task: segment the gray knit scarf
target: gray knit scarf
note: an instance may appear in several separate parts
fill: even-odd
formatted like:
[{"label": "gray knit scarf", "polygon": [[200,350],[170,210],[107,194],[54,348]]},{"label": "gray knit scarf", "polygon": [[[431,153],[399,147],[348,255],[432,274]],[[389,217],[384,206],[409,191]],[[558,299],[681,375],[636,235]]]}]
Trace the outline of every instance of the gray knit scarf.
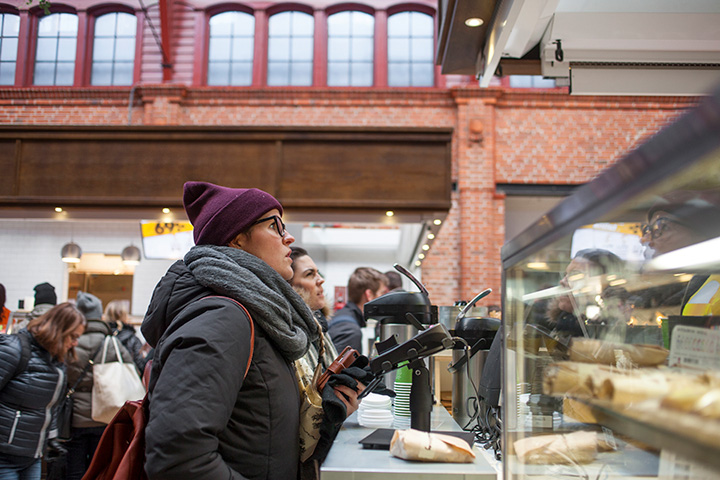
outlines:
[{"label": "gray knit scarf", "polygon": [[302,299],[281,275],[257,257],[239,249],[223,246],[200,245],[192,247],[183,260],[200,284],[220,294],[235,299],[246,307],[252,316],[255,323],[264,331],[286,359],[293,361],[302,357],[308,350],[310,343],[318,338],[317,326],[310,309]]}]

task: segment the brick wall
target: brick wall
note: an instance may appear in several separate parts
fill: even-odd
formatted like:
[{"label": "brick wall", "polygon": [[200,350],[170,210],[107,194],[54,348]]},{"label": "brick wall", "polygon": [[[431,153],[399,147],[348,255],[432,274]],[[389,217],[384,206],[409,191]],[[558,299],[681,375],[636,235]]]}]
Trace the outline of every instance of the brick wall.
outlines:
[{"label": "brick wall", "polygon": [[[500,249],[505,241],[504,222],[504,197],[494,191],[497,183],[532,184],[579,184],[589,181],[605,168],[695,103],[696,99],[683,97],[571,97],[561,91],[543,92],[461,86],[448,89],[392,89],[266,88],[262,89],[195,87],[167,85],[143,85],[130,92],[128,88],[80,89],[45,88],[19,89],[0,89],[0,123],[122,125],[127,123],[151,125],[197,125],[368,126],[453,127],[452,173],[456,188],[452,196],[452,208],[423,265],[422,278],[437,305],[448,305],[459,299],[469,299],[482,289],[490,286],[496,293],[481,304],[499,303],[501,282]],[[469,124],[482,125],[482,135],[470,131]],[[132,95],[132,108],[127,107]]]}]

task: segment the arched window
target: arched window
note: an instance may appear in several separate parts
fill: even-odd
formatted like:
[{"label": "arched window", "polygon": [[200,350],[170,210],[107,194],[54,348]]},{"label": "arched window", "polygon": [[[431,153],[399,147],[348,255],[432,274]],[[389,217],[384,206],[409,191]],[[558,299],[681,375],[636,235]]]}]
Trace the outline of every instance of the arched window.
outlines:
[{"label": "arched window", "polygon": [[358,11],[344,11],[328,16],[328,77],[327,82],[329,86],[373,86],[374,35],[374,16]]},{"label": "arched window", "polygon": [[37,47],[35,57],[35,66],[33,80],[33,85],[72,85],[74,81],[74,76],[78,22],[77,15],[68,13],[54,13],[40,18],[38,25]]},{"label": "arched window", "polygon": [[409,11],[391,15],[388,19],[388,86],[434,86],[434,67],[433,63],[434,43],[434,28],[433,17],[422,12]]},{"label": "arched window", "polygon": [[305,86],[312,85],[313,71],[313,43],[314,19],[312,15],[297,11],[288,11],[272,15],[269,19],[268,62],[268,85],[282,85]]},{"label": "arched window", "polygon": [[208,72],[207,85],[236,85],[248,86],[252,84],[252,73],[255,21],[253,15],[237,11],[229,11],[212,16],[209,21],[210,31],[208,62]]},{"label": "arched window", "polygon": [[92,61],[91,85],[132,85],[133,79],[135,48],[135,43],[137,28],[137,20],[134,15],[122,12],[115,12],[102,15],[96,18],[95,22]]},{"label": "arched window", "polygon": [[0,13],[0,85],[13,85],[15,81],[15,73],[16,69],[19,29],[19,16],[11,13]]}]

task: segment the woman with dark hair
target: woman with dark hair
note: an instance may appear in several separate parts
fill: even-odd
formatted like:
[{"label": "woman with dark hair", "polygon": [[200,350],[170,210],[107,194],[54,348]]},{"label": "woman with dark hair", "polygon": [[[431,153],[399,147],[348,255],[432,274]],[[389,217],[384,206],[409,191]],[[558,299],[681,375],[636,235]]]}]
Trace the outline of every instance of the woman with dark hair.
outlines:
[{"label": "woman with dark hair", "polygon": [[5,306],[6,300],[6,291],[4,285],[0,284],[0,333],[7,331],[7,327],[9,320],[11,311]]},{"label": "woman with dark hair", "polygon": [[52,308],[41,316],[30,321],[25,329],[20,330],[16,335],[0,335],[0,437],[3,441],[0,445],[0,479],[39,480],[41,476],[41,457],[47,448],[63,450],[56,442],[56,407],[65,390],[66,376],[64,361],[68,358],[75,358],[75,348],[85,328],[85,318],[75,306],[66,302]]}]

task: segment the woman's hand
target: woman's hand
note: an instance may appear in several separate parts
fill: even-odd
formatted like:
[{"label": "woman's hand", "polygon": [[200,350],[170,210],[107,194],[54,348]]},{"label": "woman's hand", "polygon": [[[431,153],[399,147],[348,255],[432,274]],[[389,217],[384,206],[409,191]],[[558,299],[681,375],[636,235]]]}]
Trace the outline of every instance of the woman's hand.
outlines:
[{"label": "woman's hand", "polygon": [[358,409],[360,401],[358,399],[359,394],[365,389],[365,385],[359,382],[358,382],[356,391],[351,388],[343,385],[334,386],[335,394],[345,405],[347,412],[347,416],[349,416]]}]

